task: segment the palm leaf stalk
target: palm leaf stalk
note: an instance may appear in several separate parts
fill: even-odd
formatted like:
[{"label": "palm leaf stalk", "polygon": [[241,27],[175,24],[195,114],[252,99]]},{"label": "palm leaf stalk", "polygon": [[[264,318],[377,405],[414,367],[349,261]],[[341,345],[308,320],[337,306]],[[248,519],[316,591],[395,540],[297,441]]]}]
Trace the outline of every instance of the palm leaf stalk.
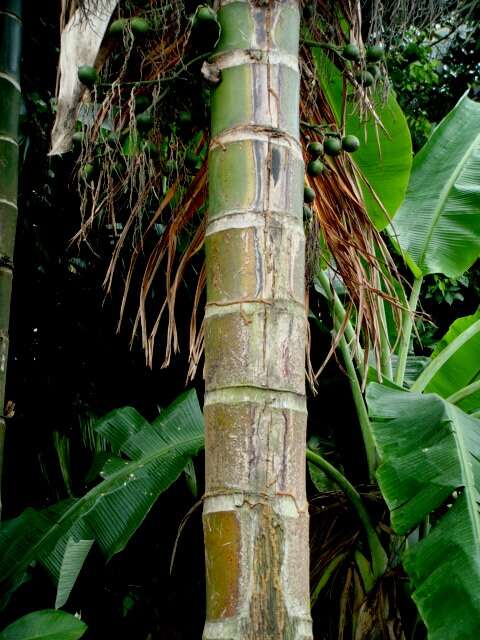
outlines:
[{"label": "palm leaf stalk", "polygon": [[[374,480],[376,467],[378,462],[376,448],[372,433],[372,429],[361,387],[359,377],[356,370],[351,350],[346,338],[347,334],[345,321],[346,313],[341,302],[330,284],[328,277],[324,271],[319,270],[317,273],[317,278],[331,306],[334,320],[335,329],[338,334],[334,341],[342,355],[344,361],[361,430],[364,443],[367,462],[370,480]],[[319,318],[314,315],[315,322],[320,328],[321,324]],[[337,311],[341,312],[343,316],[337,317]],[[355,345],[352,349],[357,349]],[[353,339],[357,340],[356,335]],[[349,331],[353,331],[351,327]]]},{"label": "palm leaf stalk", "polygon": [[307,640],[312,638],[309,597],[308,512],[305,489],[305,433],[306,429],[305,372],[306,317],[304,288],[305,242],[302,215],[304,166],[299,138],[299,6],[296,0],[277,0],[267,3],[243,0],[220,3],[218,14],[222,35],[210,62],[204,69],[207,76],[222,75],[212,101],[212,138],[209,155],[209,208],[206,240],[207,302],[205,320],[205,354],[206,490],[203,513],[207,580],[207,613],[203,640],[225,638],[287,638]]},{"label": "palm leaf stalk", "polygon": [[374,577],[379,578],[384,574],[387,566],[388,558],[372,523],[367,510],[360,495],[353,485],[348,481],[349,480],[324,458],[307,448],[306,455],[307,459],[328,475],[330,479],[338,485],[349,499],[357,514],[364,528],[370,551],[372,560],[372,568]]},{"label": "palm leaf stalk", "polygon": [[22,0],[0,0],[0,94],[3,98],[0,102],[0,415],[0,482],[1,480],[6,421],[5,393],[9,340],[10,307],[13,272],[13,258],[17,216],[18,170],[18,125],[21,95],[20,82],[20,65],[22,20]]}]

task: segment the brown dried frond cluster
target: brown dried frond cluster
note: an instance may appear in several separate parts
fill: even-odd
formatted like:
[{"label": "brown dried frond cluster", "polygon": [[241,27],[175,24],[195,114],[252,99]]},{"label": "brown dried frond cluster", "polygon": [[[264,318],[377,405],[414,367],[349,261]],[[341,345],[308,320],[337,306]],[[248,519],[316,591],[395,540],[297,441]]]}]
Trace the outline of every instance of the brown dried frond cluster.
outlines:
[{"label": "brown dried frond cluster", "polygon": [[[370,558],[364,547],[363,533],[356,517],[351,514],[348,499],[340,492],[331,491],[319,495],[311,500],[311,559],[311,602],[313,611],[331,607],[332,603],[337,603],[330,616],[318,616],[319,631],[323,637],[341,638],[350,637],[353,623],[355,627],[355,639],[366,640],[373,637],[379,637],[389,640],[405,640],[405,633],[402,622],[402,610],[408,604],[402,590],[398,589],[399,579],[403,576],[401,565],[389,571],[373,585],[366,583],[365,567],[369,566]],[[374,509],[381,505],[381,496],[378,491],[367,486],[361,495]],[[382,509],[380,528],[388,531],[388,512]]]},{"label": "brown dried frond cluster", "polygon": [[[134,314],[132,340],[140,334],[148,365],[153,366],[156,340],[162,318],[168,318],[163,366],[167,366],[180,345],[174,316],[178,288],[192,259],[202,249],[206,222],[204,212],[207,195],[206,159],[194,173],[184,167],[186,148],[180,137],[166,140],[161,129],[157,108],[168,94],[169,81],[184,72],[191,23],[185,16],[182,2],[173,13],[167,0],[155,0],[156,37],[138,53],[130,30],[126,29],[123,35],[125,56],[118,67],[110,60],[107,42],[103,76],[112,80],[110,85],[100,85],[92,101],[84,106],[83,117],[85,135],[79,165],[82,223],[75,240],[86,241],[97,224],[110,230],[112,253],[104,284],[106,291],[111,293],[115,277],[121,272],[124,279],[118,330],[127,315],[132,316],[127,300],[138,298]],[[396,297],[395,284],[398,275],[381,236],[368,217],[358,183],[358,170],[345,153],[328,163],[328,170],[316,179],[307,178],[317,194],[307,237],[307,283],[312,281],[321,256],[342,280],[347,290],[349,314],[354,315],[358,343],[362,342],[366,361],[371,350],[380,358],[382,332],[386,331],[382,318],[383,300],[388,300],[398,319],[401,306]],[[341,133],[345,128],[345,108],[340,125],[319,84],[309,49],[302,47],[301,120],[309,124],[302,132],[302,142],[306,145],[310,139],[322,139],[325,126]],[[321,23],[330,25],[327,34],[312,26],[311,34],[316,40],[341,45],[345,43],[343,20],[347,20],[354,40],[361,43],[361,21],[358,1],[342,0],[343,19],[338,12],[338,4],[326,0],[315,5]],[[159,148],[163,145],[167,155],[159,162],[139,143],[135,113],[136,103],[147,92],[152,98],[151,110],[155,115],[155,125],[150,132],[148,141]],[[203,350],[203,323],[197,328],[197,314],[205,281],[205,269],[201,267],[198,274],[190,326],[190,376],[194,375]],[[355,89],[355,100],[360,113],[377,117],[368,95],[351,75],[350,69],[345,67],[345,94],[347,80]],[[95,182],[82,175],[83,167],[95,162],[100,165]],[[196,152],[205,151],[209,141],[205,132],[197,142]],[[178,240],[188,235],[187,249],[179,253]],[[162,280],[163,300],[152,294]],[[343,322],[332,345],[332,353],[345,326]],[[121,151],[124,157],[124,166],[117,166]],[[100,142],[102,147],[100,164],[97,155]],[[309,373],[314,385],[315,373]]]},{"label": "brown dried frond cluster", "polygon": [[[157,0],[154,11],[149,11],[149,20],[157,35],[149,46],[140,50],[129,27],[124,29],[122,42],[124,54],[120,66],[111,60],[112,44],[107,38],[100,56],[105,60],[102,70],[102,78],[109,81],[86,95],[79,117],[83,124],[83,141],[78,163],[79,191],[81,199],[81,226],[73,241],[88,242],[90,234],[98,227],[109,230],[112,254],[103,285],[107,293],[111,293],[115,275],[122,272],[125,283],[120,309],[119,330],[125,314],[128,296],[138,296],[138,311],[133,324],[133,337],[140,330],[147,363],[152,364],[155,338],[163,312],[168,311],[169,324],[164,365],[169,363],[172,351],[179,349],[174,314],[176,291],[187,264],[203,244],[203,222],[193,221],[206,199],[206,174],[204,166],[194,178],[186,171],[183,160],[186,149],[180,137],[173,143],[168,134],[164,137],[159,126],[157,109],[168,94],[171,81],[185,69],[184,60],[191,24],[180,1],[174,11],[170,1]],[[157,121],[145,140],[137,130],[137,105],[147,94],[152,103],[148,108]],[[165,282],[166,299],[156,311],[148,302],[153,283],[158,279],[160,265],[165,258],[166,269]],[[187,228],[190,232],[191,242],[182,257],[177,260],[177,239]],[[144,272],[140,282],[140,291],[132,290],[132,281],[142,267]],[[203,137],[197,145],[197,152],[207,143]],[[94,181],[86,172],[90,166],[95,173]],[[163,151],[161,160],[153,150]],[[156,320],[150,322],[151,313]]]},{"label": "brown dried frond cluster", "polygon": [[[323,252],[323,260],[328,263],[331,271],[339,275],[347,291],[350,313],[354,311],[356,320],[355,325],[358,344],[362,335],[365,365],[370,351],[373,351],[380,372],[381,335],[387,330],[383,323],[384,313],[382,307],[385,301],[391,304],[398,326],[400,326],[402,303],[398,300],[395,286],[400,277],[381,235],[368,216],[356,177],[358,172],[349,155],[344,153],[336,157],[335,161],[326,159],[327,169],[317,178],[307,177],[308,183],[315,191],[316,197],[313,207],[314,217],[307,244],[307,276],[313,278],[319,263],[318,251]],[[303,127],[302,138],[304,149],[311,140],[323,141],[325,128],[343,135],[346,124],[344,120],[338,125],[332,108],[319,86],[314,66],[309,49],[302,47],[302,82],[300,112],[302,121],[309,126]],[[345,328],[345,322],[337,331],[330,355],[334,350]],[[344,105],[346,88],[344,81]]]}]

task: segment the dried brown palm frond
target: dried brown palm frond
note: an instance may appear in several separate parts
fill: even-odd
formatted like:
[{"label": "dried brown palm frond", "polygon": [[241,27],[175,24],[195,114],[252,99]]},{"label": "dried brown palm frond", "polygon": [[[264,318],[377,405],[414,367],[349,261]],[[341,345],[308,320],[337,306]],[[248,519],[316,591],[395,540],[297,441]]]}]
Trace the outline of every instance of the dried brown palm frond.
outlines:
[{"label": "dried brown palm frond", "polygon": [[[179,207],[174,211],[161,237],[152,250],[147,260],[142,279],[139,296],[139,305],[134,325],[132,339],[140,326],[142,341],[148,365],[152,366],[155,340],[161,319],[165,311],[168,310],[168,325],[164,366],[168,365],[172,353],[178,350],[178,339],[175,321],[175,304],[178,287],[189,261],[203,246],[205,227],[205,218],[201,219],[187,248],[176,267],[175,264],[177,241],[180,235],[192,221],[206,200],[206,162],[193,179],[191,184]],[[162,201],[141,239],[132,254],[128,271],[129,275],[123,294],[122,309],[123,313],[133,270],[142,246],[155,223],[172,199],[175,193],[177,183],[170,190]],[[150,291],[164,259],[166,263],[165,274],[165,283],[166,291],[165,298],[156,314],[156,318],[151,329],[147,305]],[[192,335],[191,342],[196,340]],[[111,274],[114,269],[111,264]]]},{"label": "dried brown palm frond", "polygon": [[[405,634],[400,615],[408,608],[407,600],[397,586],[403,575],[401,567],[388,570],[385,575],[373,585],[366,585],[359,564],[362,555],[368,566],[369,554],[365,547],[364,533],[358,520],[344,494],[339,492],[330,492],[317,495],[311,501],[311,576],[312,610],[329,610],[329,616],[313,616],[319,626],[320,637],[352,637],[358,640],[366,640],[374,637],[389,640],[405,640]],[[361,489],[362,498],[369,504],[369,508],[378,512],[381,528],[388,530],[388,514],[377,488],[366,486]],[[329,576],[325,583],[325,575]]]},{"label": "dried brown palm frond", "polygon": [[[318,264],[318,249],[315,253],[315,238],[319,230],[323,243],[324,261],[329,262],[331,271],[339,275],[347,291],[350,311],[354,310],[356,319],[355,325],[358,341],[361,333],[366,360],[370,350],[374,353],[380,372],[381,334],[387,330],[382,321],[383,314],[381,307],[386,300],[392,306],[394,317],[400,328],[402,304],[398,299],[395,285],[400,278],[394,263],[382,238],[367,214],[356,176],[357,171],[348,154],[342,154],[333,161],[327,159],[327,170],[315,179],[308,178],[309,185],[315,190],[316,196],[313,212],[318,223],[312,226],[314,238],[308,242],[308,259],[315,261],[308,265],[307,273],[313,275]],[[329,103],[318,84],[313,61],[307,48],[302,47],[302,98],[300,108],[301,120],[310,124],[303,132],[304,147],[311,139],[322,139],[322,126],[343,133],[344,122],[337,127],[335,116]],[[345,322],[337,333],[329,357],[333,352],[345,326]]]},{"label": "dried brown palm frond", "polygon": [[[163,18],[156,38],[133,56],[133,39],[127,29],[124,35],[125,55],[119,64],[106,59],[103,74],[112,84],[100,86],[99,95],[91,94],[92,102],[87,106],[86,133],[79,165],[92,162],[107,125],[119,134],[117,141],[105,146],[96,184],[80,180],[82,200],[82,224],[75,240],[86,240],[97,225],[111,229],[113,248],[104,283],[107,293],[111,293],[115,276],[123,276],[124,284],[120,307],[119,331],[126,314],[131,315],[130,299],[139,299],[133,318],[133,337],[139,333],[148,364],[152,366],[156,339],[162,319],[166,319],[164,367],[180,347],[175,320],[175,310],[178,288],[188,266],[201,249],[204,237],[205,217],[197,213],[203,211],[206,200],[206,163],[193,175],[182,166],[185,148],[181,138],[169,142],[169,161],[175,161],[176,169],[167,173],[165,158],[160,166],[141,150],[126,156],[123,169],[117,171],[115,162],[127,136],[135,147],[135,103],[147,90],[154,100],[151,109],[156,115],[156,125],[149,135],[149,140],[160,145],[164,139],[159,118],[169,80],[183,74],[189,63],[185,61],[189,43],[191,24],[181,3],[169,14],[169,0],[156,0],[152,2]],[[379,361],[381,334],[385,331],[380,310],[384,300],[392,305],[394,316],[398,318],[400,304],[397,300],[395,282],[398,275],[380,234],[369,220],[358,183],[361,177],[346,153],[329,163],[328,171],[315,180],[309,179],[317,195],[307,241],[307,283],[313,279],[321,255],[341,278],[347,290],[347,315],[332,345],[332,353],[350,314],[355,317],[357,340],[363,342],[365,357],[372,349]],[[331,107],[320,89],[310,51],[302,46],[301,118],[313,127],[303,132],[303,144],[308,142],[307,135],[318,137],[316,128],[326,123],[333,128],[337,127]],[[313,23],[310,35],[317,40],[341,45],[345,43],[345,20],[354,39],[361,43],[361,19],[358,2],[347,0],[337,3],[326,1],[314,4],[321,24],[329,26],[323,32]],[[196,283],[190,327],[190,376],[195,373],[203,348],[203,324],[197,325],[197,317],[205,279],[204,269],[200,268]],[[368,95],[349,74],[347,67],[345,72],[356,90],[355,100],[361,113],[369,113],[381,125]],[[178,251],[178,238],[190,237],[183,254]],[[209,144],[205,133],[196,150]],[[158,284],[165,297],[158,303]],[[164,228],[161,236],[156,235],[159,224]],[[132,64],[136,70],[137,81],[132,78]],[[309,379],[314,380],[315,374],[310,368]]]}]

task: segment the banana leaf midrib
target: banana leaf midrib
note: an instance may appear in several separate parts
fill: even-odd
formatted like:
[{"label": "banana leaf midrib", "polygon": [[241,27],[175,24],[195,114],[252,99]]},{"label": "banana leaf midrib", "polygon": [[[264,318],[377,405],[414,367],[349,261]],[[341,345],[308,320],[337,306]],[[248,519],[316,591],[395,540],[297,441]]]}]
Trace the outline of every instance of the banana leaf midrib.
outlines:
[{"label": "banana leaf midrib", "polygon": [[471,157],[471,153],[477,144],[480,138],[480,134],[478,134],[469,146],[452,174],[452,175],[443,188],[438,197],[433,216],[426,235],[423,248],[418,260],[418,266],[422,271],[422,263],[428,250],[432,236],[443,211],[451,190],[454,185],[456,180],[461,173],[467,161]]},{"label": "banana leaf midrib", "polygon": [[[2,582],[7,580],[18,571],[18,564],[28,564],[35,558],[36,552],[52,538],[59,538],[68,528],[74,519],[77,512],[83,515],[96,505],[98,497],[100,498],[118,483],[123,484],[125,475],[129,476],[135,469],[139,469],[180,446],[179,442],[163,447],[150,454],[135,460],[126,461],[125,466],[106,478],[87,493],[84,498],[79,498],[47,531],[31,548],[28,553],[23,556],[23,562],[14,564],[4,576]],[[181,444],[190,450],[202,446],[204,442],[204,434],[184,440]],[[186,457],[188,453],[181,454]]]},{"label": "banana leaf midrib", "polygon": [[458,420],[456,414],[460,410],[442,399],[450,424],[450,429],[455,442],[461,471],[461,475],[464,480],[465,495],[471,517],[473,534],[478,548],[480,549],[480,516],[478,510],[476,498],[477,489],[476,487],[470,460],[471,454],[465,444],[462,429],[457,427]]},{"label": "banana leaf midrib", "polygon": [[439,353],[422,372],[414,383],[411,388],[411,392],[422,392],[427,386],[437,373],[449,359],[453,355],[458,351],[458,349],[475,336],[480,329],[480,320],[479,319],[462,332],[443,349]]}]

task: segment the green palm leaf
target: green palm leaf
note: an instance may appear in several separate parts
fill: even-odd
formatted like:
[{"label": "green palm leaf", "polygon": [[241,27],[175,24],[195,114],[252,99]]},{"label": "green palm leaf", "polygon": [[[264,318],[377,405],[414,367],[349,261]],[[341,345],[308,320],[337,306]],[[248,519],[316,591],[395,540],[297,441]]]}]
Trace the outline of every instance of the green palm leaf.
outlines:
[{"label": "green palm leaf", "polygon": [[450,277],[458,277],[471,266],[480,254],[480,104],[464,96],[438,126],[426,144],[415,157],[406,197],[395,218],[394,229],[399,244],[416,278],[432,273],[442,273]]},{"label": "green palm leaf", "polygon": [[96,429],[109,442],[118,455],[107,462],[102,472],[103,480],[80,499],[66,501],[40,512],[30,509],[14,520],[4,524],[0,530],[0,589],[11,588],[33,560],[40,560],[56,581],[60,580],[57,602],[65,602],[86,556],[88,540],[95,540],[108,559],[124,548],[130,538],[141,524],[161,493],[177,479],[189,461],[204,445],[203,418],[195,392],[191,391],[179,397],[150,424],[135,410],[128,407],[113,411],[99,422]]},{"label": "green palm leaf", "polygon": [[80,620],[74,616],[63,611],[49,610],[44,610],[31,613],[15,621],[0,633],[0,640],[76,640],[82,637],[87,630],[87,626]]},{"label": "green palm leaf", "polygon": [[381,464],[377,473],[380,487],[391,512],[392,526],[397,533],[406,534],[431,514],[433,528],[424,539],[407,550],[402,560],[415,588],[413,596],[429,632],[429,640],[463,640],[480,636],[480,520],[477,501],[480,484],[480,422],[435,394],[420,394],[388,388],[372,382],[367,389],[367,401],[372,421],[372,428],[381,458]]}]

